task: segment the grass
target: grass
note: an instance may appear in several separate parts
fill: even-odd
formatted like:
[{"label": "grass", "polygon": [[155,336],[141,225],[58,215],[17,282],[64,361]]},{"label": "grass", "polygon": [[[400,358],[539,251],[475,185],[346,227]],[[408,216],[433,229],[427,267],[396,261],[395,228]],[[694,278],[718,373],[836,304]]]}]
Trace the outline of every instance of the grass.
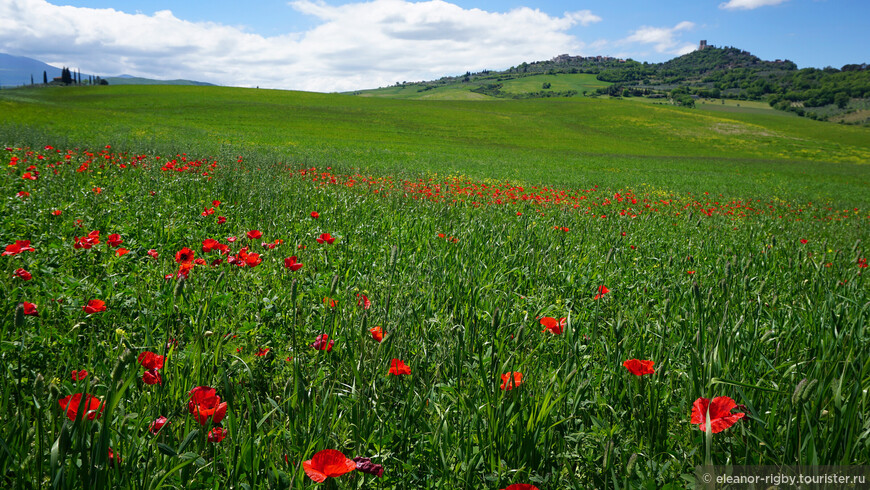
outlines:
[{"label": "grass", "polygon": [[[0,147],[0,247],[29,239],[35,251],[6,255],[0,287],[0,354],[5,375],[0,379],[0,477],[7,488],[314,488],[301,464],[323,448],[371,458],[386,469],[382,478],[355,472],[326,480],[331,488],[503,488],[512,483],[534,483],[538,488],[682,487],[693,482],[692,469],[699,464],[869,464],[868,338],[866,166],[846,162],[867,149],[860,129],[757,114],[718,116],[616,101],[389,101],[342,96],[221,89],[112,87],[99,91],[20,91],[0,93],[7,151]],[[689,421],[695,400],[720,396],[733,398],[745,416],[725,431],[707,436]],[[210,385],[228,406],[225,419],[200,424],[189,411],[189,389]],[[85,391],[105,403],[100,418],[68,418],[59,401]],[[136,356],[147,351],[165,356],[161,384],[146,385]],[[677,128],[696,128],[700,120],[722,133],[696,136],[705,144],[680,144]],[[176,253],[187,246],[203,261],[180,279]],[[629,358],[654,360],[655,374],[636,377],[621,365]],[[763,158],[717,156],[705,143],[713,141]],[[800,160],[788,156],[795,141],[829,153]],[[542,332],[542,317],[566,318],[563,333]],[[502,374],[523,372],[521,386],[501,390]],[[392,358],[407,362],[411,376],[389,375]],[[329,353],[310,347],[322,333],[336,342]],[[644,127],[663,142],[644,156]],[[201,249],[209,237],[227,246],[230,255]],[[96,229],[101,241],[89,249],[74,246]],[[105,301],[107,310],[88,314],[83,308],[92,298]],[[769,138],[768,148],[739,148],[752,138]],[[170,420],[156,436],[148,427],[160,415]],[[229,434],[218,443],[205,436],[217,425]],[[290,255],[305,265],[295,272],[283,266]],[[39,316],[23,315],[22,302],[35,303]],[[375,325],[387,332],[381,343],[369,333]],[[337,238],[331,245],[316,241],[325,232]],[[70,372],[85,369],[91,374],[73,381]]]},{"label": "grass", "polygon": [[596,79],[596,75],[590,74],[561,74],[557,75],[534,75],[503,82],[503,86],[502,90],[509,93],[528,93],[541,91],[544,83],[551,83],[550,91],[561,91],[576,90],[578,94],[576,97],[582,97],[583,91],[593,92],[598,88],[612,85],[608,82],[603,82]]}]

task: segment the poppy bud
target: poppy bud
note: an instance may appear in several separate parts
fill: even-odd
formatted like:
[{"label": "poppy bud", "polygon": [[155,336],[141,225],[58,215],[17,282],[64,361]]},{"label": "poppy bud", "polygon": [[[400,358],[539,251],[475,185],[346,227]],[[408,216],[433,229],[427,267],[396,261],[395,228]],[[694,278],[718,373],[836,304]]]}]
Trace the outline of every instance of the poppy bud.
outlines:
[{"label": "poppy bud", "polygon": [[45,387],[44,378],[40,373],[35,377],[33,389],[34,395],[37,400],[41,399],[44,395],[44,389]]}]

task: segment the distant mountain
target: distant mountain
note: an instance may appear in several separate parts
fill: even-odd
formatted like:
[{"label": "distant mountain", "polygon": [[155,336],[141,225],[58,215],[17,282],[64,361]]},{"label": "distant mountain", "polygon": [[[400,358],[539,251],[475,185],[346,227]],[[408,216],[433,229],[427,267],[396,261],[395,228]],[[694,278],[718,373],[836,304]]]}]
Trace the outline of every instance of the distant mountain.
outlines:
[{"label": "distant mountain", "polygon": [[165,80],[151,79],[139,77],[135,77],[130,75],[121,75],[116,77],[102,77],[111,85],[183,85],[206,86],[214,86],[214,84],[203,82],[179,79],[171,80]]},{"label": "distant mountain", "polygon": [[31,82],[31,76],[34,83],[42,83],[43,79],[43,72],[45,72],[49,81],[56,77],[60,77],[62,69],[31,58],[0,53],[0,86],[6,87],[13,86],[29,85]]},{"label": "distant mountain", "polygon": [[[12,87],[43,83],[43,71],[50,83],[54,77],[60,77],[62,69],[47,64],[41,61],[31,58],[0,53],[0,87]],[[188,80],[160,80],[137,77],[127,74],[114,77],[100,77],[112,85],[183,85],[212,86],[215,84]],[[93,75],[82,73],[80,78],[84,81]]]}]

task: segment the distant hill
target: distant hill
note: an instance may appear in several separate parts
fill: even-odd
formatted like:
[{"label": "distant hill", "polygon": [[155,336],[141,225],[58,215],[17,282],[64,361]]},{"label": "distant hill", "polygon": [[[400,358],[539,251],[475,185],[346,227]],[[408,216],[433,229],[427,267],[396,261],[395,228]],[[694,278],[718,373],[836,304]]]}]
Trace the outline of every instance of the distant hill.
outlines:
[{"label": "distant hill", "polygon": [[604,56],[579,56],[559,55],[550,60],[524,63],[502,71],[485,71],[441,78],[433,81],[405,83],[379,89],[353,92],[359,95],[408,98],[530,98],[600,96],[660,99],[664,102],[692,107],[697,99],[733,99],[764,102],[777,109],[816,119],[859,124],[870,124],[870,67],[866,63],[845,65],[840,69],[797,68],[796,64],[788,60],[765,61],[739,48],[708,46],[662,63],[650,63]]},{"label": "distant hill", "polygon": [[214,86],[214,84],[203,82],[179,79],[171,80],[165,80],[151,79],[126,75],[122,75],[117,77],[103,77],[111,85],[184,85],[207,86]]},{"label": "distant hill", "polygon": [[[50,83],[54,77],[61,77],[61,69],[32,58],[0,53],[0,87],[12,87],[43,83],[43,71]],[[214,86],[210,83],[187,80],[160,80],[137,77],[129,75],[122,75],[115,77],[100,77],[111,85],[181,85]],[[82,73],[82,82],[94,75]]]},{"label": "distant hill", "polygon": [[42,83],[43,79],[43,71],[50,82],[54,77],[60,77],[62,69],[31,58],[0,53],[0,86],[7,87],[26,85],[31,84],[31,75],[33,83]]}]

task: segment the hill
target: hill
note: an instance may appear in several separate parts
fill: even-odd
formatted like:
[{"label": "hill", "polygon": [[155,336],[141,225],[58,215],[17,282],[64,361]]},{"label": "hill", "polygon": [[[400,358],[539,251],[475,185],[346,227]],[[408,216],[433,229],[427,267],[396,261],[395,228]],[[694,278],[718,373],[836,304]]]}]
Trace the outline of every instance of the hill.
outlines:
[{"label": "hill", "polygon": [[397,84],[393,87],[354,92],[358,95],[412,98],[468,98],[463,91],[485,96],[480,98],[527,98],[601,96],[662,99],[672,104],[693,107],[697,99],[761,101],[776,109],[815,119],[858,124],[870,124],[870,71],[867,64],[850,64],[838,69],[799,68],[789,60],[765,61],[739,48],[708,46],[663,63],[650,63],[599,56],[578,56],[560,55],[550,60],[526,63],[501,71],[485,71],[445,77],[432,81]]},{"label": "hill", "polygon": [[168,80],[152,79],[140,77],[136,77],[127,75],[123,75],[116,77],[103,77],[111,85],[182,85],[205,86],[214,86],[214,84],[189,80],[181,79]]}]

